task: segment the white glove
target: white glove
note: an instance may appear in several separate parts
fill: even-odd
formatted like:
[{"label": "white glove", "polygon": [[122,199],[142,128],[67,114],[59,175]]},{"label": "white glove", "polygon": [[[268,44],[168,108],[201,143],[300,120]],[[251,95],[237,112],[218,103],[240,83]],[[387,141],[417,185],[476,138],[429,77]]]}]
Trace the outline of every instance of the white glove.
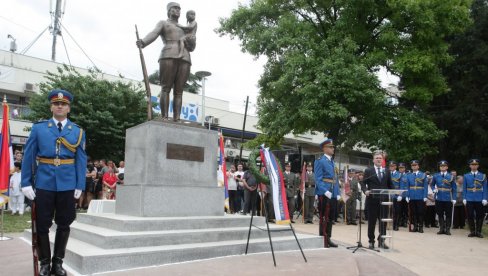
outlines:
[{"label": "white glove", "polygon": [[398,196],[397,199],[398,202],[401,202],[402,200],[402,196]]},{"label": "white glove", "polygon": [[485,199],[482,200],[482,205],[485,206],[488,204],[488,201]]},{"label": "white glove", "polygon": [[452,204],[455,205],[456,204],[456,200],[452,200]]},{"label": "white glove", "polygon": [[433,191],[433,193],[438,193],[438,189],[436,187]]},{"label": "white glove", "polygon": [[465,206],[467,202],[466,199],[463,199],[463,203]]},{"label": "white glove", "polygon": [[427,198],[424,198],[423,201],[426,202],[427,200]]},{"label": "white glove", "polygon": [[315,200],[318,200],[318,195],[315,195]]},{"label": "white glove", "polygon": [[75,199],[79,199],[82,193],[82,190],[76,189],[75,189],[74,193],[74,197]]},{"label": "white glove", "polygon": [[407,196],[406,201],[408,204],[410,200]]},{"label": "white glove", "polygon": [[331,199],[332,195],[333,194],[329,191],[326,191],[325,194],[326,197],[330,199]]},{"label": "white glove", "polygon": [[34,191],[32,187],[33,186],[25,186],[27,187],[22,187],[22,191],[23,193],[28,199],[33,200],[36,196]]},{"label": "white glove", "polygon": [[338,201],[342,198],[341,197],[340,195],[337,195],[336,199],[337,197],[337,201]]}]

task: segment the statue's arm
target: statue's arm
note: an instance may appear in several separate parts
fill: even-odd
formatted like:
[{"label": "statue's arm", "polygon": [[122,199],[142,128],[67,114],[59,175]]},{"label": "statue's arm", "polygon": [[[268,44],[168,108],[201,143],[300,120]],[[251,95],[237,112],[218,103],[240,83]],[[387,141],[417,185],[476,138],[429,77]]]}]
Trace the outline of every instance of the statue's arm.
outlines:
[{"label": "statue's arm", "polygon": [[143,46],[146,46],[150,44],[155,40],[159,37],[158,36],[162,33],[164,27],[165,21],[161,20],[162,21],[159,21],[153,30],[145,36],[142,40]]}]

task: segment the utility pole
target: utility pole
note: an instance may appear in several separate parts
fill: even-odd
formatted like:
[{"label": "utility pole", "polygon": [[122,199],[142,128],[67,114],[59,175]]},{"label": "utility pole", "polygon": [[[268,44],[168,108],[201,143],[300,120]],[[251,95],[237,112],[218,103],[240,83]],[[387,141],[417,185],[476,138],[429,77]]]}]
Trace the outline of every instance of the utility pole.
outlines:
[{"label": "utility pole", "polygon": [[53,36],[52,53],[51,61],[55,61],[56,53],[56,47],[57,35],[61,35],[61,31],[60,27],[61,23],[61,18],[64,13],[64,6],[62,11],[61,8],[62,0],[56,0],[56,5],[55,10],[53,13],[51,8],[51,12],[52,18],[53,21],[51,26],[50,27],[51,32]]},{"label": "utility pole", "polygon": [[247,113],[249,100],[249,96],[247,96],[246,100],[245,111],[243,125],[241,136],[241,143],[239,157],[239,163],[241,163],[242,157],[243,146],[244,140],[244,135],[246,123]]}]

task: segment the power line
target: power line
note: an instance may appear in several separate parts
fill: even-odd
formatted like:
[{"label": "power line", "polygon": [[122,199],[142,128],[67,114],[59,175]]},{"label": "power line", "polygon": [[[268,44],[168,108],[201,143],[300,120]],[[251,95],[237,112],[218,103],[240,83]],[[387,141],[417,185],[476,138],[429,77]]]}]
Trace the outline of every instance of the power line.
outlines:
[{"label": "power line", "polygon": [[64,25],[60,23],[61,26],[75,43],[78,47],[83,53],[87,58],[93,65],[96,68],[98,68],[92,60],[86,53],[83,49],[77,42],[74,38],[69,32]]}]

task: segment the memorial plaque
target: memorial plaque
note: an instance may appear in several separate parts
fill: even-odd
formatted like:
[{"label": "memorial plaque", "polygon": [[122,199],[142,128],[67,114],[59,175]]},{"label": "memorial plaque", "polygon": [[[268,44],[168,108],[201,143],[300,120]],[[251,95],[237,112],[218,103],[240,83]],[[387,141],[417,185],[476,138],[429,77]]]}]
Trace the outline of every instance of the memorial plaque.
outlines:
[{"label": "memorial plaque", "polygon": [[179,144],[167,143],[167,153],[166,158],[169,159],[175,159],[180,160],[191,161],[204,162],[204,148],[202,147],[192,146]]}]

